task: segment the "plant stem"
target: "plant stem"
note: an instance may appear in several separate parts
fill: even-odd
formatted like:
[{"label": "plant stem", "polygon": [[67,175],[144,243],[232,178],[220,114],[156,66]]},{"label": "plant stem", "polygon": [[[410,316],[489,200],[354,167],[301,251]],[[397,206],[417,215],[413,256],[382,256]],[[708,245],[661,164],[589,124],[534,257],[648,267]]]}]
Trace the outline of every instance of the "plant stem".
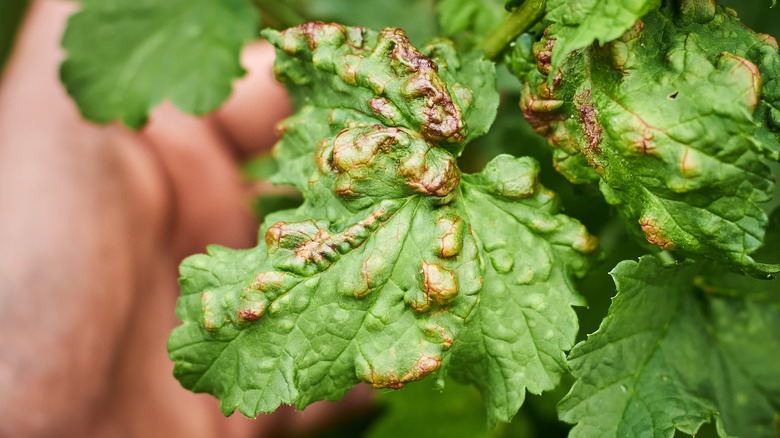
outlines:
[{"label": "plant stem", "polygon": [[523,32],[529,29],[539,21],[544,16],[546,4],[546,0],[526,0],[523,4],[501,23],[482,43],[479,48],[484,50],[488,59],[492,59],[497,58],[514,39]]}]

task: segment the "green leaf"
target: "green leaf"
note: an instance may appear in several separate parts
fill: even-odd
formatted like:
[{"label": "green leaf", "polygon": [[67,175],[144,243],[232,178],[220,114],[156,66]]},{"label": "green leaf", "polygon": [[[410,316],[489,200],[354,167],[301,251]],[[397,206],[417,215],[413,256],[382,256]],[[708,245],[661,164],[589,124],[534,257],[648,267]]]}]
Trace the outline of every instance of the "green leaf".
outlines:
[{"label": "green leaf", "polygon": [[532,47],[541,70],[534,75],[520,72],[528,80],[520,103],[527,120],[556,147],[556,168],[574,182],[589,182],[598,178],[607,202],[616,205],[632,231],[662,249],[675,249],[686,255],[711,258],[760,278],[780,270],[780,266],[757,263],[750,255],[760,247],[768,217],[758,205],[770,199],[773,185],[766,159],[778,159],[780,125],[776,125],[780,60],[774,40],[749,31],[727,11],[719,9],[707,24],[677,19],[677,12],[669,8],[649,14],[621,37],[609,44],[573,52],[564,62],[560,72],[548,83],[550,51],[558,42],[546,38]]},{"label": "green leaf", "polygon": [[564,57],[572,51],[586,47],[597,41],[602,45],[618,38],[640,18],[660,5],[660,0],[548,0],[546,19],[555,23],[550,27],[549,36],[557,40],[551,57],[552,71],[556,71]]},{"label": "green leaf", "polygon": [[575,220],[560,214],[556,197],[538,184],[538,164],[531,159],[500,155],[488,164],[482,172],[473,176],[465,175],[459,200],[468,214],[468,219],[486,263],[483,288],[480,294],[480,304],[455,345],[450,374],[457,379],[475,384],[484,393],[490,424],[510,421],[524,401],[526,389],[535,394],[555,388],[566,369],[565,354],[574,344],[578,328],[577,318],[572,306],[586,304],[570,284],[573,277],[584,275],[590,261],[585,257],[596,249],[597,241]]},{"label": "green leaf", "polygon": [[[569,394],[559,404],[561,420],[578,424],[571,432],[571,438],[636,436],[657,437],[673,437],[675,429],[693,435],[702,424],[715,418],[720,437],[732,436],[758,438],[777,436],[772,423],[780,411],[780,382],[777,364],[780,359],[780,298],[777,281],[764,281],[694,265],[661,266],[656,258],[644,255],[638,262],[622,262],[612,272],[619,292],[599,330],[573,349],[569,358],[572,373],[577,379]],[[730,287],[722,288],[720,283],[729,283]]]},{"label": "green leaf", "polygon": [[415,45],[436,37],[440,35],[440,30],[437,24],[436,6],[437,0],[363,0],[359,1],[349,0],[284,0],[289,4],[294,5],[298,11],[304,11],[307,16],[312,17],[324,22],[334,22],[347,26],[357,26],[374,29],[380,29],[386,27],[401,27]]},{"label": "green leaf", "polygon": [[[462,177],[453,155],[470,139],[489,128],[497,103],[492,65],[473,54],[460,57],[444,42],[426,47],[429,58],[413,47],[398,28],[379,32],[312,22],[280,33],[265,33],[280,51],[276,66],[278,77],[301,88],[308,104],[280,125],[284,135],[273,151],[281,170],[273,179],[299,187],[306,201],[298,210],[272,213],[262,227],[265,242],[251,250],[238,251],[218,247],[188,259],[181,266],[182,295],[176,311],[183,324],[172,332],[168,345],[176,377],[190,390],[215,394],[225,415],[237,410],[249,416],[274,410],[281,402],[301,408],[316,400],[336,400],[361,380],[379,388],[398,388],[438,371],[443,376],[452,362],[471,361],[468,349],[455,347],[466,342],[489,349],[483,363],[474,363],[491,374],[492,384],[518,391],[547,389],[562,371],[563,351],[573,343],[577,319],[569,306],[582,303],[570,288],[570,279],[585,272],[596,242],[577,221],[559,214],[555,197],[539,185],[534,160],[500,156],[478,175]],[[489,325],[486,319],[513,299],[519,300],[509,310],[530,315],[519,324],[529,329],[500,346],[486,336],[504,336],[503,327]],[[504,401],[489,392],[490,418],[507,421],[517,410],[523,398]],[[529,367],[529,378],[506,376],[505,383],[498,372]],[[561,323],[564,333],[553,332],[548,321]],[[474,380],[475,369],[461,373],[462,380]],[[462,332],[471,332],[469,341],[459,340]],[[507,232],[519,237],[506,242]],[[528,297],[512,298],[511,294],[525,293]],[[537,355],[554,355],[551,362]],[[487,295],[477,297],[484,284]]]},{"label": "green leaf", "polygon": [[505,0],[442,0],[437,3],[437,9],[440,25],[445,36],[452,36],[463,31],[469,31],[474,42],[479,42],[499,25],[508,15],[504,7]]},{"label": "green leaf", "polygon": [[429,438],[435,436],[486,438],[494,437],[498,435],[485,427],[485,411],[481,407],[482,402],[479,391],[471,386],[460,385],[448,380],[443,390],[436,387],[432,380],[420,381],[409,385],[401,391],[381,391],[377,396],[380,405],[386,409],[386,413],[375,422],[366,434],[366,438],[395,438],[401,436],[408,438]]},{"label": "green leaf", "polygon": [[473,54],[461,60],[456,57],[453,46],[444,41],[428,45],[422,52],[412,47],[404,32],[396,28],[386,28],[379,33],[361,28],[351,28],[347,31],[331,26],[316,22],[293,28],[283,33],[267,30],[262,35],[279,48],[279,55],[286,55],[277,63],[278,79],[296,87],[296,92],[305,97],[306,105],[324,108],[336,108],[356,111],[387,126],[407,128],[420,133],[426,140],[438,142],[453,153],[459,153],[466,142],[487,132],[494,117],[498,102],[495,90],[495,70],[493,64]]},{"label": "green leaf", "polygon": [[200,115],[217,108],[230,95],[233,80],[245,74],[239,60],[242,45],[255,37],[259,18],[249,0],[82,0],[82,9],[70,18],[62,43],[68,55],[61,67],[61,78],[85,118],[100,123],[121,120],[125,125],[137,129],[144,125],[150,111],[164,100],[169,99],[182,111]]}]

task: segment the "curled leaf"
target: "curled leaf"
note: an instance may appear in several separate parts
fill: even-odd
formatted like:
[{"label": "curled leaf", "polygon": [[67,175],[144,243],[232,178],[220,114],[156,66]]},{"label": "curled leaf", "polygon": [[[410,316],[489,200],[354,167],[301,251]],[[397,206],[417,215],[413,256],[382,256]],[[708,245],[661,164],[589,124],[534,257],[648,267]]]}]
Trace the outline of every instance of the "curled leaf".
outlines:
[{"label": "curled leaf", "polygon": [[580,50],[566,57],[560,70],[551,69],[551,55],[559,41],[547,38],[533,45],[533,53],[517,50],[514,56],[537,61],[538,74],[523,74],[528,81],[524,86],[521,103],[524,115],[538,133],[543,134],[556,149],[554,156],[557,169],[575,183],[598,181],[607,201],[617,206],[629,227],[651,244],[688,255],[712,258],[729,266],[760,277],[780,271],[780,266],[761,264],[750,258],[762,243],[767,217],[758,204],[769,200],[773,184],[765,160],[779,157],[778,127],[772,123],[777,103],[777,76],[780,71],[780,57],[773,39],[748,31],[729,10],[718,9],[704,26],[694,19],[678,18],[678,12],[670,7],[647,15],[619,38],[609,43]]}]

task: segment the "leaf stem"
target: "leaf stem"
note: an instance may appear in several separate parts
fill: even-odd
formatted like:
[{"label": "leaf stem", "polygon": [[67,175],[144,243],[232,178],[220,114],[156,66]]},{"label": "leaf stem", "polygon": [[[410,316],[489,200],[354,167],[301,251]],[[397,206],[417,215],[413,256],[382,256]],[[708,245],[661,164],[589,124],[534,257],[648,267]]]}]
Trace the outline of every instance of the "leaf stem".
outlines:
[{"label": "leaf stem", "polygon": [[482,43],[479,48],[484,50],[488,59],[496,59],[512,41],[521,33],[529,29],[539,21],[545,15],[546,0],[526,0],[523,4],[501,23]]}]

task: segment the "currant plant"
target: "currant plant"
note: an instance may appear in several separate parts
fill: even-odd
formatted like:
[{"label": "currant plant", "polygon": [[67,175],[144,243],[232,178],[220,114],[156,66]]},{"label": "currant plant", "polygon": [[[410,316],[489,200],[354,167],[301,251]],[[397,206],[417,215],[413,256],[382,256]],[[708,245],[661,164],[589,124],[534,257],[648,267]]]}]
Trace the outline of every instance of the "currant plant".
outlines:
[{"label": "currant plant", "polygon": [[[373,436],[392,435],[421,412],[450,408],[455,415],[425,415],[432,430],[472,431],[473,407],[437,400],[432,387],[463,400],[474,400],[473,384],[486,406],[475,434],[498,437],[522,433],[524,421],[526,392],[559,391],[558,418],[573,425],[570,437],[671,437],[678,431],[692,435],[710,421],[720,437],[780,437],[780,284],[770,278],[780,271],[780,214],[770,215],[775,188],[772,170],[780,156],[780,55],[775,38],[746,28],[734,10],[707,0],[472,0],[374,2],[352,8],[352,2],[213,0],[159,2],[148,0],[82,0],[82,8],[71,20],[62,43],[68,52],[61,77],[86,118],[101,122],[119,119],[131,127],[142,127],[151,108],[168,98],[182,110],[201,115],[221,105],[241,71],[238,51],[263,23],[277,28],[260,32],[276,49],[275,73],[296,102],[296,113],[280,123],[272,183],[294,186],[304,198],[300,207],[267,213],[255,249],[236,250],[215,246],[182,262],[177,315],[182,322],[167,340],[175,375],[186,389],[215,395],[225,416],[238,411],[251,418],[290,403],[300,409],[317,400],[337,400],[361,381],[399,394],[386,397],[391,412],[370,431]],[[578,313],[587,302],[578,289],[609,269],[618,293],[596,332],[578,343]],[[497,147],[497,131],[529,127],[550,145],[552,167],[538,164],[527,137],[505,136]],[[582,190],[563,186],[564,200],[541,183],[553,168]],[[573,193],[593,201],[574,218],[562,212]],[[606,206],[593,195],[596,187],[620,221],[593,222]],[[399,27],[382,27],[382,17],[409,25],[409,35]],[[86,42],[97,37],[109,41],[96,50]],[[624,251],[635,242],[643,255]],[[485,164],[474,158],[492,154]]]}]

